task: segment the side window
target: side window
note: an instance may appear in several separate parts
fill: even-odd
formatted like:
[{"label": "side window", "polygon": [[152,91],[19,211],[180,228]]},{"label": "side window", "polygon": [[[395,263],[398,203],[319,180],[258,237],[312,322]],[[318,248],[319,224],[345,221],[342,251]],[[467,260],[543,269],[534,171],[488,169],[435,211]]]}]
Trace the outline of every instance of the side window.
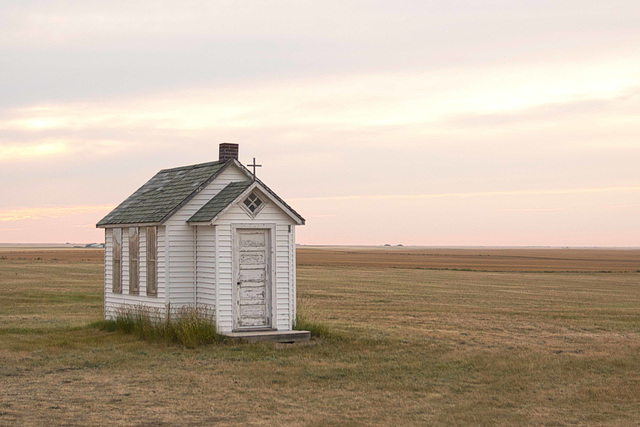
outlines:
[{"label": "side window", "polygon": [[139,295],[139,233],[137,227],[132,227],[127,229],[128,244],[129,252],[129,294]]},{"label": "side window", "polygon": [[122,293],[122,228],[113,228],[112,231],[112,293]]},{"label": "side window", "polygon": [[157,296],[157,227],[147,227],[146,230],[146,291],[148,296]]}]

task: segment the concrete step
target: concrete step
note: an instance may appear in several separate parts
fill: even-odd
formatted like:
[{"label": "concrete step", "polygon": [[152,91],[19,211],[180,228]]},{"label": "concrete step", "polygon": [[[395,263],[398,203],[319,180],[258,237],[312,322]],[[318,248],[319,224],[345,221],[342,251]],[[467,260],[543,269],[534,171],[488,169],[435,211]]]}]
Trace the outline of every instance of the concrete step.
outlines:
[{"label": "concrete step", "polygon": [[273,341],[283,343],[289,343],[307,341],[310,339],[310,331],[301,331],[297,330],[289,331],[265,330],[254,330],[252,331],[248,331],[232,332],[224,334],[225,336],[236,339],[240,339],[251,342],[268,341]]}]

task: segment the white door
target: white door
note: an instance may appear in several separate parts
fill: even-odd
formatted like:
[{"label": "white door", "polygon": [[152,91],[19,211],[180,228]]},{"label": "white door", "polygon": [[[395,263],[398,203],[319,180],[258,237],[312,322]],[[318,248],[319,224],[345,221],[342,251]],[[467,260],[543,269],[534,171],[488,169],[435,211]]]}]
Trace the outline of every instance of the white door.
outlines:
[{"label": "white door", "polygon": [[261,229],[238,229],[236,237],[236,258],[235,321],[235,328],[240,329],[271,328],[270,298],[271,290],[269,250],[269,230]]}]

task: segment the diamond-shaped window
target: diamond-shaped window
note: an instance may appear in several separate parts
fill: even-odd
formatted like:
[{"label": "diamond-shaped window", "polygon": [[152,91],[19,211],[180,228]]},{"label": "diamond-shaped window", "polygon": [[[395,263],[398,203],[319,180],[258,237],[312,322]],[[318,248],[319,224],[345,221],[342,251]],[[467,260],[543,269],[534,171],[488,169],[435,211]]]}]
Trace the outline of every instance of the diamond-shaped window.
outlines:
[{"label": "diamond-shaped window", "polygon": [[253,214],[257,213],[257,212],[264,202],[254,193],[251,193],[243,202],[243,203],[248,210]]}]

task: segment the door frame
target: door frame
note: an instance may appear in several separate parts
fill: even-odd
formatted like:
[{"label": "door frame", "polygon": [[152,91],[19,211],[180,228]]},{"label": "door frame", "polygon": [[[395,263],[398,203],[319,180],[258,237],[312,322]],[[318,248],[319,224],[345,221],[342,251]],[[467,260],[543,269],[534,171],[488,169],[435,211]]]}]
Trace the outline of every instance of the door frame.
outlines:
[{"label": "door frame", "polygon": [[[274,320],[277,314],[276,309],[276,255],[275,251],[276,235],[276,224],[272,223],[235,223],[231,224],[232,254],[232,307],[233,331],[262,330],[271,330],[276,329]],[[238,230],[263,230],[267,231],[267,254],[268,260],[266,261],[268,285],[266,285],[267,299],[266,305],[268,321],[267,326],[261,327],[238,327],[238,298],[237,285],[239,273],[239,245]]]}]

